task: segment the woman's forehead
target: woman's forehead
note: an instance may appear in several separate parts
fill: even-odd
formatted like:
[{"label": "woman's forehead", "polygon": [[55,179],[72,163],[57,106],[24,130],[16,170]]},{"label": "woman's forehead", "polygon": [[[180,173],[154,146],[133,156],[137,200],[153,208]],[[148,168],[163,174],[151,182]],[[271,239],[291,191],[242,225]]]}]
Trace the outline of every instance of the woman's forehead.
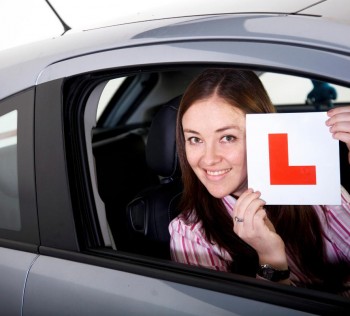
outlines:
[{"label": "woman's forehead", "polygon": [[229,103],[223,99],[215,97],[217,98],[212,98],[198,101],[192,104],[184,114],[182,120],[183,126],[195,126],[202,127],[217,126],[218,129],[221,126],[231,125],[244,126],[245,124],[245,113],[237,107]]}]

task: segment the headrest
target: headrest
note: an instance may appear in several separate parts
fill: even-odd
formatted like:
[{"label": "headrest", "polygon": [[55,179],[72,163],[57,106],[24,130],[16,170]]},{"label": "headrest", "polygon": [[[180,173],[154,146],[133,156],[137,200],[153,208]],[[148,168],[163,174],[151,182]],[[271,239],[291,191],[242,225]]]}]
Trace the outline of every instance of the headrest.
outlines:
[{"label": "headrest", "polygon": [[177,110],[182,96],[179,96],[166,103],[157,113],[154,118],[151,125],[146,147],[146,158],[148,166],[152,169],[159,175],[165,177],[173,177],[178,170],[178,164],[176,150],[176,142],[175,142]]}]

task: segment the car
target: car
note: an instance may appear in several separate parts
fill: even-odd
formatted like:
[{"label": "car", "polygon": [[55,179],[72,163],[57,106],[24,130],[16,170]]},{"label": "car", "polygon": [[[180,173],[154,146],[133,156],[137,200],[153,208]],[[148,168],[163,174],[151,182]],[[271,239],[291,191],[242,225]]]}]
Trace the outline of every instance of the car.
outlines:
[{"label": "car", "polygon": [[[200,7],[189,4],[183,16],[175,9],[166,15],[158,15],[77,31],[70,31],[59,37],[0,52],[0,277],[0,302],[3,315],[250,315],[254,314],[275,315],[345,315],[350,313],[350,300],[344,297],[311,289],[292,287],[238,275],[180,264],[169,260],[169,235],[166,226],[178,211],[176,203],[181,194],[181,178],[176,163],[174,130],[177,104],[187,85],[201,71],[209,67],[229,67],[253,70],[260,77],[278,112],[296,112],[325,111],[330,106],[350,105],[350,51],[348,15],[331,16],[327,5],[338,1],[305,1],[289,3],[252,5],[248,1],[235,8],[234,2],[215,3],[215,12],[210,1],[202,1]],[[337,98],[329,104],[317,104],[306,100],[312,86],[312,79],[327,82],[337,91]],[[340,147],[342,185],[349,191],[347,148]]]}]

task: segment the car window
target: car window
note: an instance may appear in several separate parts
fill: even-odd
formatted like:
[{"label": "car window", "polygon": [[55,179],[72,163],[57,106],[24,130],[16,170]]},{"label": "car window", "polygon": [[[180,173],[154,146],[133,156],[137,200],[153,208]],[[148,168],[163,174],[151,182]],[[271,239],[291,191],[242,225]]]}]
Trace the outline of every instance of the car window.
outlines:
[{"label": "car window", "polygon": [[28,246],[34,247],[38,241],[38,228],[35,187],[34,148],[34,93],[33,89],[29,89],[0,101],[0,239],[6,242],[22,242]]},{"label": "car window", "polygon": [[[130,225],[130,219],[125,211],[130,203],[142,192],[162,183],[162,176],[150,167],[146,158],[146,150],[149,130],[154,116],[169,100],[181,96],[190,81],[202,68],[187,69],[183,70],[158,72],[154,73],[142,73],[139,78],[133,74],[119,78],[106,80],[103,88],[98,87],[101,91],[98,103],[94,103],[96,124],[92,126],[93,171],[95,171],[97,194],[104,203],[104,210],[108,224],[102,226],[108,229],[117,249],[128,251],[134,251],[135,247],[131,245],[132,241],[128,240]],[[257,72],[277,110],[283,112],[307,112],[321,110],[327,110],[329,106],[323,105],[319,109],[316,104],[307,103],[307,97],[313,88],[312,78],[271,72]],[[350,103],[350,89],[332,83],[328,84],[336,90],[337,96],[330,106],[338,106],[339,104]],[[129,120],[118,122],[116,119],[114,126],[108,126],[99,125],[98,119],[102,117],[106,121],[111,121],[121,109],[125,113],[129,112]],[[347,177],[344,176],[349,169],[346,162],[342,166],[342,182],[345,187],[349,187]],[[139,84],[155,77],[159,78],[156,85]],[[347,149],[343,149],[342,160],[346,160],[344,155]],[[137,112],[137,125],[134,119]],[[135,216],[142,216],[138,212]],[[104,235],[108,234],[105,230]],[[182,76],[183,80],[179,80]]]},{"label": "car window", "polygon": [[18,189],[17,151],[17,111],[15,110],[0,116],[0,228],[12,230],[20,230],[21,226]]},{"label": "car window", "polygon": [[[85,229],[85,236],[91,236],[83,247],[98,257],[102,254],[118,261],[127,258],[141,262],[151,262],[161,269],[170,263],[173,267],[169,252],[169,233],[168,228],[169,220],[175,217],[180,211],[177,206],[182,190],[181,174],[177,170],[169,176],[166,171],[158,169],[168,157],[163,157],[152,165],[152,153],[164,151],[159,143],[150,145],[153,138],[162,139],[161,134],[151,137],[152,126],[161,123],[156,121],[157,114],[166,107],[176,108],[184,91],[193,78],[202,71],[203,67],[187,68],[149,70],[135,74],[132,70],[128,76],[124,71],[120,77],[116,71],[114,79],[110,72],[104,81],[105,74],[101,73],[101,78],[96,73],[96,86],[85,101],[84,126],[87,155],[88,170],[92,184],[89,188],[94,203],[91,212],[83,214],[89,219],[84,219],[84,223],[94,223],[94,226],[81,224]],[[307,104],[306,99],[312,88],[312,78],[271,72],[263,72],[259,69],[258,74],[278,111],[287,112],[309,112],[318,110],[314,104]],[[347,148],[341,150],[341,166],[342,184],[349,190],[349,183],[347,175],[350,171],[347,161]],[[331,106],[336,106],[350,101],[348,88],[329,82],[329,84],[337,90],[338,98]],[[153,200],[158,195],[160,199],[160,206],[166,199],[172,202],[162,209],[162,214],[157,213],[157,203]],[[83,94],[76,90],[70,99],[71,104],[79,103],[79,96]],[[167,145],[172,146],[170,136],[166,135]],[[171,193],[161,190],[165,186],[171,189]],[[157,78],[156,82],[149,83],[149,78]],[[76,149],[77,156],[81,153],[81,146]],[[175,265],[179,269],[186,269],[187,266]],[[121,111],[125,119],[119,120]],[[112,120],[114,124],[103,124]],[[295,91],[291,94],[291,85]],[[319,110],[325,110],[325,105]]]}]

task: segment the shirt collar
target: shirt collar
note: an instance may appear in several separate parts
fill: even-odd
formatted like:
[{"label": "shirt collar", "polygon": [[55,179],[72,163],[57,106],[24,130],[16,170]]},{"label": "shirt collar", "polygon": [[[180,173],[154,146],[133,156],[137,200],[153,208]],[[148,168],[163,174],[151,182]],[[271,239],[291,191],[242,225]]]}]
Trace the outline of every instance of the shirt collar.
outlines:
[{"label": "shirt collar", "polygon": [[232,217],[233,213],[234,206],[236,202],[236,198],[232,197],[234,196],[229,195],[227,196],[225,196],[222,200],[227,210],[231,217]]}]

